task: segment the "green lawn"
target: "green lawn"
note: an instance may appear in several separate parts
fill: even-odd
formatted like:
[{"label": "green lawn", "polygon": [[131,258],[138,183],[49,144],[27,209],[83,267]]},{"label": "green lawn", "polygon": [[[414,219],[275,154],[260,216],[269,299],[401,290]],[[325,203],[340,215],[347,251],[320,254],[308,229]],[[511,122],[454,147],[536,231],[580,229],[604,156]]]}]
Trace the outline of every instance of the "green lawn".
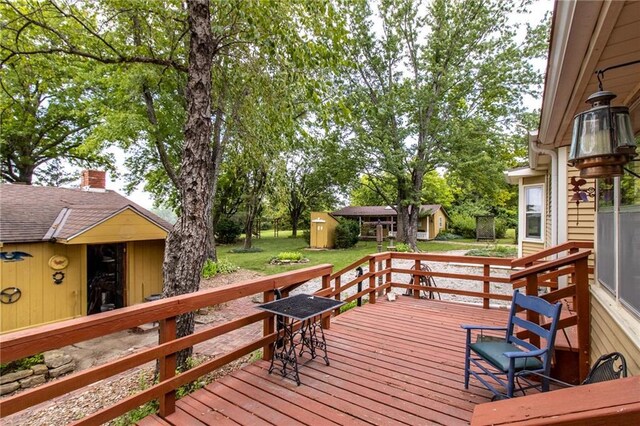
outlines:
[{"label": "green lawn", "polygon": [[[254,239],[253,246],[264,250],[260,252],[244,253],[231,253],[232,248],[242,248],[242,243],[218,246],[218,255],[219,259],[225,259],[242,268],[252,270],[266,274],[273,274],[325,263],[334,264],[334,270],[338,270],[367,255],[376,252],[376,241],[361,241],[354,247],[350,249],[313,251],[304,249],[308,246],[303,237],[291,238],[290,231],[280,232],[278,238],[273,237],[273,231],[263,231],[261,239]],[[478,248],[473,245],[455,242],[432,242],[418,242],[418,246],[422,252],[437,252]],[[299,251],[311,261],[305,264],[285,265],[269,265],[269,261],[279,253],[292,251]],[[387,243],[382,246],[385,252]]]}]

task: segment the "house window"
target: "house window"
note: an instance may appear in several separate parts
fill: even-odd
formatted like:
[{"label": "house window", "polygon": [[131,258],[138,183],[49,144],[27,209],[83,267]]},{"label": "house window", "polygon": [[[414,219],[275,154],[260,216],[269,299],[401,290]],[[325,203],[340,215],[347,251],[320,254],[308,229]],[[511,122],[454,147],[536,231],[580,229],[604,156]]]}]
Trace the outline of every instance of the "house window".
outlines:
[{"label": "house window", "polygon": [[524,186],[525,214],[525,239],[542,239],[543,221],[543,185]]},{"label": "house window", "polygon": [[441,217],[439,217],[439,229],[442,229],[443,227],[443,218]]},{"label": "house window", "polygon": [[[598,281],[606,288],[613,293],[618,300],[640,316],[640,260],[640,179],[626,172],[621,178],[611,179],[598,179],[597,244],[596,248],[597,256],[597,273]],[[632,162],[626,167],[640,175],[640,163]]]}]

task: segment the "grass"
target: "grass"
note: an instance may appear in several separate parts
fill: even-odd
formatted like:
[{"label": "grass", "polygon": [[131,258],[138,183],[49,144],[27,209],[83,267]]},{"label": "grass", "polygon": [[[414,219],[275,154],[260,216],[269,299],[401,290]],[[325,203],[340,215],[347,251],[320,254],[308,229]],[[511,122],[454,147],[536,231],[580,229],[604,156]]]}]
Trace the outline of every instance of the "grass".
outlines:
[{"label": "grass", "polygon": [[[334,265],[334,270],[338,270],[365,256],[377,251],[376,241],[359,241],[354,248],[335,250],[305,251],[308,246],[302,236],[292,239],[290,231],[279,231],[279,238],[273,237],[272,231],[263,231],[261,239],[253,239],[254,246],[263,250],[261,252],[245,253],[232,252],[241,247],[242,242],[232,245],[224,245],[218,246],[218,258],[227,260],[241,268],[255,271],[269,275],[326,263]],[[418,242],[419,249],[424,252],[440,252],[452,250],[460,250],[473,249],[473,245],[462,243],[455,239],[455,242],[439,242],[435,241],[423,242]],[[279,265],[270,265],[269,261],[282,252],[298,252],[304,252],[304,257],[309,258],[310,262],[303,264]],[[386,250],[387,242],[383,246],[383,251]]]}]

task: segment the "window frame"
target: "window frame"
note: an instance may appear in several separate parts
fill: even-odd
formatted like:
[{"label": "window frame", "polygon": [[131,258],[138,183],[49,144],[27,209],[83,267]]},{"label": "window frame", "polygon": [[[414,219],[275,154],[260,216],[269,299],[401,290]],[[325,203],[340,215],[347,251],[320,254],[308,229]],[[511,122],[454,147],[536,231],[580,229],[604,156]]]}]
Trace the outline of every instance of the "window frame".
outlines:
[{"label": "window frame", "polygon": [[600,184],[599,179],[597,184],[596,205],[596,225],[595,234],[597,239],[600,229],[600,222],[601,214],[611,214],[613,219],[613,267],[614,271],[613,278],[614,283],[608,283],[601,278],[600,268],[605,269],[603,265],[606,258],[598,255],[598,240],[596,240],[596,265],[595,278],[598,285],[610,295],[620,306],[624,307],[626,311],[637,318],[640,318],[640,306],[635,306],[621,295],[623,286],[627,290],[627,286],[635,284],[623,275],[621,248],[623,241],[623,236],[628,236],[628,231],[621,226],[621,213],[636,213],[640,214],[640,203],[626,205],[622,204],[622,189],[620,177],[615,177],[613,181],[613,202],[611,206],[600,206]]},{"label": "window frame", "polygon": [[[545,239],[546,222],[546,200],[545,183],[537,183],[533,184],[522,184],[522,193],[520,211],[522,212],[520,220],[522,232],[522,241],[540,243],[544,243]],[[541,194],[540,228],[540,237],[533,237],[527,236],[527,213],[526,209],[527,203],[527,191],[534,188],[540,188]]]}]

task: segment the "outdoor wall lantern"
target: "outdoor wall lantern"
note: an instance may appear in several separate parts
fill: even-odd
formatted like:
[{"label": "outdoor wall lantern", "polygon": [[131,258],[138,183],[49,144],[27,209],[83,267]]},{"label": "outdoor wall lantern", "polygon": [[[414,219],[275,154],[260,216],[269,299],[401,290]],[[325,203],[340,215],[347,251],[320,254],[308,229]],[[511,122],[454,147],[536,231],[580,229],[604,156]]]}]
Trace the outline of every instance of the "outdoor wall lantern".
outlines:
[{"label": "outdoor wall lantern", "polygon": [[635,61],[596,71],[599,84],[599,91],[589,96],[586,102],[592,105],[590,109],[575,116],[574,121],[572,140],[568,164],[574,166],[580,170],[580,177],[591,178],[621,176],[624,172],[623,166],[636,156],[636,147],[628,107],[609,105],[616,95],[609,91],[604,91],[602,85],[602,79],[604,72],[611,69],[639,63],[640,61]]}]

